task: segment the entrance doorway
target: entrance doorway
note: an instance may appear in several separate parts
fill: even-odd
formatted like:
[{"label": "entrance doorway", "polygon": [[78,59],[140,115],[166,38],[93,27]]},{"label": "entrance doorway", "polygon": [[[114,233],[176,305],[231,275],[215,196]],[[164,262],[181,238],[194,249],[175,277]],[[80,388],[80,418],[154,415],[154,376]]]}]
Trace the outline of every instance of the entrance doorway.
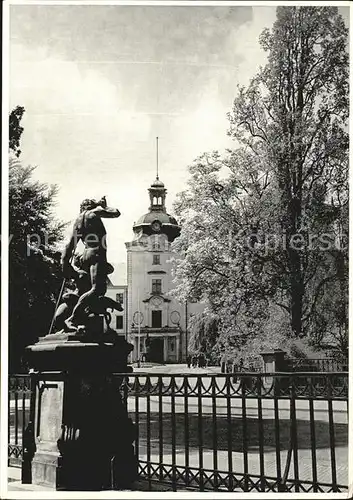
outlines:
[{"label": "entrance doorway", "polygon": [[155,339],[150,339],[150,344],[148,350],[147,361],[152,362],[159,363],[163,363],[164,361],[164,339],[162,338],[153,338]]}]

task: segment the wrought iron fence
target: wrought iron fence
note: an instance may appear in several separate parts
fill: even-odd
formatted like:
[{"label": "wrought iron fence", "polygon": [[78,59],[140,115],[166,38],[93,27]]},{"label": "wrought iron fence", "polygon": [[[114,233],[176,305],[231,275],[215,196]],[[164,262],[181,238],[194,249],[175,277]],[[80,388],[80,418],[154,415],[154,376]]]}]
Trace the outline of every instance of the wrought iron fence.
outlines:
[{"label": "wrought iron fence", "polygon": [[[241,373],[231,374],[175,375],[143,373],[124,375],[120,390],[130,415],[136,425],[136,453],[139,460],[139,474],[152,490],[157,482],[173,490],[186,489],[203,491],[320,492],[338,492],[348,490],[348,419],[347,415],[348,373]],[[23,440],[34,413],[34,402],[31,379],[27,374],[10,377],[9,388],[9,429],[8,452],[10,465],[20,465],[23,458]],[[29,466],[24,461],[22,469]],[[116,374],[120,381],[123,374]]]},{"label": "wrought iron fence", "polygon": [[[281,366],[281,371],[296,372],[343,372],[348,371],[348,358],[329,357],[323,358],[295,358],[287,356],[284,359],[284,371]],[[241,362],[237,364],[232,361],[221,361],[220,368],[221,373],[232,373],[238,371],[249,372],[247,371],[264,372],[264,364],[263,360],[258,358],[253,360],[243,367]]]},{"label": "wrought iron fence", "polygon": [[305,371],[322,372],[341,372],[348,371],[348,358],[320,358],[322,359],[306,358],[301,359],[295,358],[287,358],[286,361],[288,371],[299,372]]},{"label": "wrought iron fence", "polygon": [[153,375],[147,374],[129,374],[123,387],[129,412],[137,426],[136,450],[139,460],[139,476],[148,481],[152,490],[154,482],[164,483],[174,490],[185,489],[204,491],[252,491],[339,492],[347,489],[348,432],[347,423],[347,373],[322,373],[280,374],[240,373],[228,375]]},{"label": "wrought iron fence", "polygon": [[21,466],[24,458],[23,453],[23,440],[25,439],[26,433],[30,428],[30,422],[33,421],[34,413],[34,387],[32,379],[29,374],[17,374],[9,377],[8,396],[8,464],[12,466]]}]

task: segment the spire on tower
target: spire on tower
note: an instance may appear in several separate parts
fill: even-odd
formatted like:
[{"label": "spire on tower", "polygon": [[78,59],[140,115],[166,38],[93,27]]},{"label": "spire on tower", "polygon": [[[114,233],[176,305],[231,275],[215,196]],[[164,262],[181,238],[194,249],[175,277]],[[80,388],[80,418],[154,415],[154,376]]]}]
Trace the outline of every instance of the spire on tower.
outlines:
[{"label": "spire on tower", "polygon": [[156,138],[156,168],[157,172],[156,179],[159,180],[159,174],[158,167],[159,169],[158,160],[159,160],[158,155],[158,135]]}]

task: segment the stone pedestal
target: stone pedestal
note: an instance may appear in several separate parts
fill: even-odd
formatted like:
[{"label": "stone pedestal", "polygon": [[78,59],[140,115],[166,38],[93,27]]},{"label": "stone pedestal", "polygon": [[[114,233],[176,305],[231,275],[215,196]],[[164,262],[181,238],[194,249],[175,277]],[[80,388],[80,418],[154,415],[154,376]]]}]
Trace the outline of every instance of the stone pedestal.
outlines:
[{"label": "stone pedestal", "polygon": [[[280,372],[285,370],[285,358],[286,352],[281,349],[275,349],[272,351],[260,353],[263,359],[264,369],[264,373],[275,373]],[[266,376],[263,379],[263,385],[266,390],[271,391],[271,394],[275,395],[279,395],[281,390],[282,381],[280,377]]]},{"label": "stone pedestal", "polygon": [[281,349],[275,349],[272,351],[260,353],[263,359],[264,367],[264,371],[268,373],[274,373],[279,371],[283,371],[284,367],[284,359],[286,352]]},{"label": "stone pedestal", "polygon": [[29,363],[37,373],[35,418],[34,425],[34,434],[36,450],[32,463],[32,482],[61,490],[89,491],[111,489],[125,489],[131,486],[137,475],[137,460],[134,453],[134,426],[128,415],[120,390],[123,379],[118,373],[128,373],[127,358],[133,347],[115,334],[105,334],[98,337],[80,337],[72,334],[58,333],[41,338],[36,344],[28,348]]}]

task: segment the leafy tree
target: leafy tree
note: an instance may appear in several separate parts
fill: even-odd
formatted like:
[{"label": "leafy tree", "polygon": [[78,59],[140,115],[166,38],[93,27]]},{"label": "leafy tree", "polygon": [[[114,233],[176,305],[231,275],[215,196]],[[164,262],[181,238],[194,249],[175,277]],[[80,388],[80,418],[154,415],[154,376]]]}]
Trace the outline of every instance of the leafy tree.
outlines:
[{"label": "leafy tree", "polygon": [[[217,330],[224,350],[230,353],[239,352],[240,347],[253,336],[257,336],[267,314],[269,298],[276,293],[276,283],[280,278],[259,271],[257,257],[251,245],[251,221],[255,214],[259,214],[261,201],[264,221],[271,220],[272,205],[265,200],[271,191],[255,190],[250,180],[247,164],[235,163],[233,154],[222,157],[217,153],[201,155],[190,168],[189,189],[179,195],[174,207],[182,227],[181,235],[174,243],[174,249],[179,256],[175,261],[176,286],[175,293],[181,300],[192,299],[196,300],[205,299],[210,306],[206,313],[210,319],[217,318]],[[209,350],[217,338],[212,331],[207,332],[204,327],[205,318],[202,314],[199,318],[195,317],[196,335],[207,340],[207,347]],[[220,184],[219,173],[222,168],[228,168],[229,176]],[[245,197],[244,185],[253,196]]]},{"label": "leafy tree", "polygon": [[[175,207],[182,224],[181,235],[174,244],[181,256],[176,272],[178,283],[176,293],[184,297],[188,294],[194,298],[207,297],[220,319],[220,336],[224,349],[238,351],[240,346],[257,338],[270,318],[268,313],[274,304],[289,318],[286,334],[297,338],[307,334],[314,342],[319,326],[325,334],[331,329],[336,332],[342,345],[347,337],[347,276],[348,260],[347,249],[342,243],[348,233],[348,80],[347,31],[336,7],[279,7],[272,31],[265,30],[259,42],[269,54],[268,63],[251,81],[248,88],[240,88],[229,116],[230,134],[236,142],[236,148],[221,156],[218,152],[203,154],[190,168],[191,177],[187,191],[181,193]],[[326,306],[335,291],[339,291],[337,301],[330,313]],[[220,177],[220,170],[229,172],[226,179]]]},{"label": "leafy tree", "polygon": [[24,129],[21,125],[21,120],[25,111],[24,107],[18,106],[12,110],[9,117],[9,149],[14,153],[16,157],[19,157],[21,153],[20,146],[20,140]]},{"label": "leafy tree", "polygon": [[[327,257],[319,250],[312,252],[306,248],[310,235],[330,231],[334,223],[339,220],[348,201],[348,135],[346,130],[348,114],[348,55],[346,49],[348,32],[336,7],[279,7],[272,32],[265,30],[261,38],[261,45],[269,54],[269,62],[253,79],[247,89],[241,88],[229,116],[231,124],[230,134],[242,145],[244,154],[248,154],[250,163],[261,164],[266,157],[265,171],[269,176],[269,182],[275,185],[279,195],[277,220],[285,236],[286,248],[282,255],[285,268],[286,293],[291,320],[292,331],[297,337],[303,333],[303,320],[309,320],[318,291],[326,282],[337,279],[337,273],[323,276],[320,281],[316,281],[320,266]],[[304,250],[293,244],[294,239],[306,242]]]},{"label": "leafy tree", "polygon": [[206,354],[207,357],[213,361],[217,358],[217,354],[214,350],[218,334],[218,316],[210,314],[205,311],[202,313],[192,317],[190,322],[189,351],[195,354]]},{"label": "leafy tree", "polygon": [[39,337],[48,333],[49,327],[61,281],[61,277],[59,257],[56,246],[62,237],[64,225],[56,221],[53,212],[57,190],[55,186],[50,187],[33,179],[34,167],[23,167],[19,160],[19,142],[14,142],[14,138],[17,134],[20,127],[18,122],[13,132],[10,125],[10,150],[12,144],[16,144],[15,155],[10,155],[9,172],[9,224],[10,234],[9,257],[9,343],[10,371],[24,369],[21,359],[24,352],[24,348]]}]

